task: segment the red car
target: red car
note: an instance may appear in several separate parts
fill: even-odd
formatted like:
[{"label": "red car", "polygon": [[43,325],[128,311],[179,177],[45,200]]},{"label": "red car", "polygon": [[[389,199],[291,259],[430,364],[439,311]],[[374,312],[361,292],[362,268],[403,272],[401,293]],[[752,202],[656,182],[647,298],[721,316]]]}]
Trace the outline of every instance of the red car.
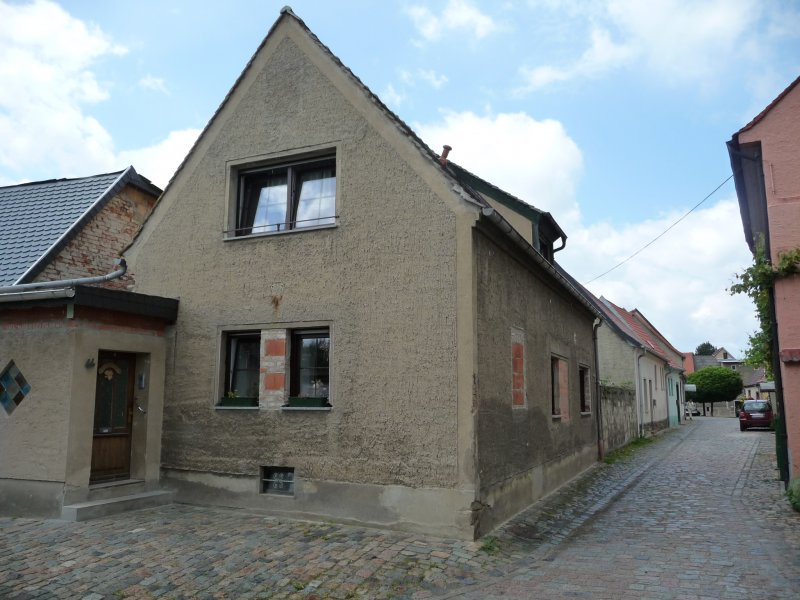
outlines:
[{"label": "red car", "polygon": [[740,430],[743,431],[751,427],[772,427],[773,414],[771,405],[768,401],[760,400],[748,400],[743,403],[739,413],[739,418]]}]

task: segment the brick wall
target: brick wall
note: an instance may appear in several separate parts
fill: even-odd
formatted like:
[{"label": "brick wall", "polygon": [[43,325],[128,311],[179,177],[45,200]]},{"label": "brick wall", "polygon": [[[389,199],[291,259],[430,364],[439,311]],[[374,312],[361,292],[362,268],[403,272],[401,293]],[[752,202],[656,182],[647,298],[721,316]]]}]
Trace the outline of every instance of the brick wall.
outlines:
[{"label": "brick wall", "polygon": [[[111,199],[56,256],[33,281],[50,281],[104,275],[116,269],[114,262],[131,242],[153,208],[156,198],[131,186],[126,186],[122,191]],[[134,280],[133,274],[129,271],[123,277],[103,283],[103,287],[122,289],[130,288]]]}]

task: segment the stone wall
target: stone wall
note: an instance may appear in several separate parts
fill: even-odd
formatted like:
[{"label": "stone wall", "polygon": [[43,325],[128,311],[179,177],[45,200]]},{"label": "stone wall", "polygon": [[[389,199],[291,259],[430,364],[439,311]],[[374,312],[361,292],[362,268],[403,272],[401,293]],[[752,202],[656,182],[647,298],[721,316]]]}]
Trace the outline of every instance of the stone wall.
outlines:
[{"label": "stone wall", "polygon": [[626,445],[639,436],[637,421],[636,396],[634,390],[630,387],[600,385],[600,392],[602,407],[602,420],[604,443],[604,451],[609,452]]}]

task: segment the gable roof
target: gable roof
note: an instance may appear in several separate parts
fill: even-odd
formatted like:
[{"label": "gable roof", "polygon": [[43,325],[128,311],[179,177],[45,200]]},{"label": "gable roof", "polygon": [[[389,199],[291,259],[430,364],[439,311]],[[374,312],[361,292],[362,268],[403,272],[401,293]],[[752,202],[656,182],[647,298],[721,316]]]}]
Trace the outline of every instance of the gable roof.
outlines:
[{"label": "gable roof", "polygon": [[161,190],[136,172],[131,166],[122,171],[71,179],[55,179],[4,187],[0,187],[0,210],[4,223],[3,234],[0,238],[0,286],[16,285],[32,278],[63,248],[122,187],[131,184],[156,197],[160,194]]},{"label": "gable roof", "polygon": [[770,111],[782,101],[784,97],[790,93],[800,82],[800,75],[791,83],[768,105],[755,117],[747,124],[736,133],[740,134],[752,128],[765,118]]},{"label": "gable roof", "polygon": [[619,320],[623,321],[634,335],[641,343],[643,348],[656,355],[674,368],[680,368],[680,366],[674,364],[670,360],[668,354],[659,342],[656,336],[651,333],[645,323],[636,317],[634,313],[616,305],[605,298],[601,297],[601,301],[616,315]]}]

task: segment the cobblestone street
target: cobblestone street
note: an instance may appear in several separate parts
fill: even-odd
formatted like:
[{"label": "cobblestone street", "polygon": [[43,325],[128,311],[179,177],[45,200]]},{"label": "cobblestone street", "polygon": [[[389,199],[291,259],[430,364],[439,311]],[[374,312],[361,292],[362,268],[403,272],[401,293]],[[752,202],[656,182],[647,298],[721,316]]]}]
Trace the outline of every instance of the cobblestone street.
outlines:
[{"label": "cobblestone street", "polygon": [[0,518],[0,598],[305,598],[609,598],[795,598],[800,584],[800,514],[793,512],[784,497],[774,469],[774,436],[768,431],[739,432],[736,420],[728,418],[699,418],[637,451],[632,458],[596,468],[518,516],[488,538],[472,543],[339,525],[277,519],[245,511],[176,505],[80,523]]}]

